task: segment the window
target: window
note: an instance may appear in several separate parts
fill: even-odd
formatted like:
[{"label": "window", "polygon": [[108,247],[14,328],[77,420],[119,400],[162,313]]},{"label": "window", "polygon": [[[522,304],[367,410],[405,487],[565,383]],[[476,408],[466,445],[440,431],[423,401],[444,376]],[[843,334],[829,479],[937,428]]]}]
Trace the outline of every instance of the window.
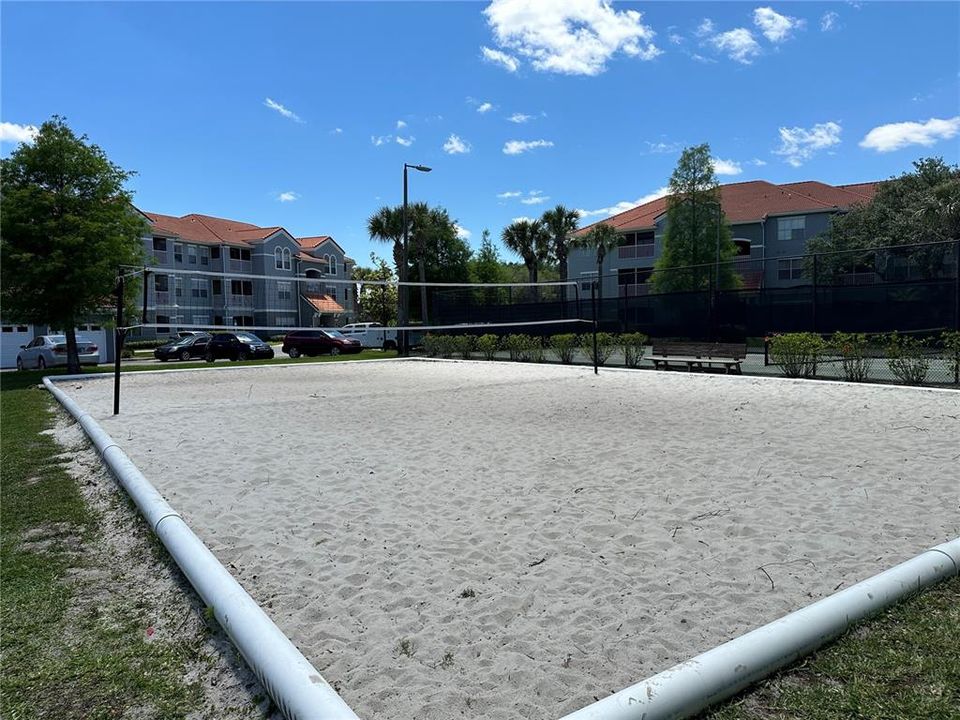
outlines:
[{"label": "window", "polygon": [[281,248],[277,247],[275,250],[275,269],[283,269],[283,253]]},{"label": "window", "polygon": [[232,280],[231,283],[231,293],[234,295],[252,296],[252,281]]},{"label": "window", "polygon": [[803,258],[788,258],[790,259],[778,260],[778,280],[794,280],[801,279],[803,274]]},{"label": "window", "polygon": [[156,275],[154,278],[155,291],[160,292],[168,292],[169,288],[168,283],[168,276],[164,275]]},{"label": "window", "polygon": [[329,259],[329,272],[334,275],[338,274],[337,273],[337,261],[336,256],[330,254]]},{"label": "window", "polygon": [[13,331],[13,326],[2,326],[2,332],[7,333],[12,333]]},{"label": "window", "polygon": [[283,248],[283,269],[288,270],[292,269],[291,253],[288,248]]},{"label": "window", "polygon": [[212,279],[212,291],[214,295],[223,295],[222,281],[221,279]]},{"label": "window", "polygon": [[277,286],[278,294],[278,299],[283,300],[287,300],[291,299],[292,295],[292,282],[278,282]]},{"label": "window", "polygon": [[210,251],[208,247],[202,247],[198,248],[199,256],[201,265],[209,265],[209,259]]},{"label": "window", "polygon": [[214,316],[214,320],[213,324],[218,325],[222,325],[224,324],[223,320],[223,316]]},{"label": "window", "polygon": [[249,249],[234,248],[230,248],[230,260],[236,260],[249,261],[251,258],[251,253]]},{"label": "window", "polygon": [[214,247],[210,249],[210,257],[213,259],[220,259],[221,255],[221,251],[220,247]]},{"label": "window", "polygon": [[97,325],[90,325],[89,328],[90,331],[99,331],[102,329],[101,326]]},{"label": "window", "polygon": [[28,331],[28,327],[26,326],[17,326],[17,332],[26,332]]},{"label": "window", "polygon": [[[156,323],[160,325],[166,324],[170,322],[169,316],[165,315],[156,315]],[[169,327],[157,327],[156,329],[158,334],[169,333],[170,329]]]},{"label": "window", "polygon": [[152,240],[153,251],[166,252],[167,248],[167,242],[165,238],[154,237]]},{"label": "window", "polygon": [[254,326],[254,318],[251,316],[241,315],[234,317],[234,325],[243,327],[244,326]]},{"label": "window", "polygon": [[174,278],[175,290],[175,297],[182,297],[182,278],[178,276]]},{"label": "window", "polygon": [[197,247],[192,245],[188,245],[187,248],[188,264],[194,265],[198,264],[198,252]]},{"label": "window", "polygon": [[183,245],[180,243],[174,243],[174,258],[175,262],[179,263],[183,263]]},{"label": "window", "polygon": [[191,281],[191,294],[193,298],[208,298],[208,291],[207,280],[200,278],[193,278]]},{"label": "window", "polygon": [[782,241],[795,240],[801,240],[805,239],[805,216],[778,218],[778,240]]}]

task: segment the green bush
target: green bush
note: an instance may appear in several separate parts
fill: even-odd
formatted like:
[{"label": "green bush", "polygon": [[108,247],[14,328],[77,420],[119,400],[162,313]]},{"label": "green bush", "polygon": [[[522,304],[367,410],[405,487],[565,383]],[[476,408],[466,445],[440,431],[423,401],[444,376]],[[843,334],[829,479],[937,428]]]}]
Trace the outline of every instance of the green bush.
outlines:
[{"label": "green bush", "polygon": [[454,351],[452,336],[443,335],[427,334],[423,339],[423,346],[425,354],[429,357],[451,358]]},{"label": "green bush", "polygon": [[860,382],[867,380],[871,367],[872,361],[866,354],[868,344],[866,335],[861,333],[851,333],[835,332],[828,343],[829,351],[840,358],[844,377],[847,381]]},{"label": "green bush", "polygon": [[543,349],[540,339],[523,334],[517,334],[513,335],[508,335],[505,340],[504,347],[509,351],[511,360],[523,362],[541,362],[543,358]]},{"label": "green bush", "polygon": [[924,383],[929,367],[929,360],[926,355],[924,343],[916,338],[901,336],[893,332],[887,339],[886,353],[888,358],[888,365],[896,378],[905,384],[912,385],[918,385]]},{"label": "green bush", "polygon": [[141,340],[129,340],[124,342],[124,347],[133,350],[155,349],[160,346],[171,342],[173,338],[155,338],[157,339]]},{"label": "green bush", "polygon": [[482,354],[485,360],[494,360],[499,346],[499,340],[497,336],[492,334],[485,334],[477,338],[476,346],[476,350]]},{"label": "green bush", "polygon": [[960,331],[944,331],[941,335],[940,339],[943,350],[944,357],[954,377],[954,383],[960,384]]},{"label": "green bush", "polygon": [[820,336],[812,333],[788,333],[772,337],[770,344],[770,358],[772,363],[780,367],[782,372],[788,377],[794,378],[801,377],[812,377],[816,372],[816,365],[824,349],[824,342]]},{"label": "green bush", "polygon": [[625,366],[635,368],[639,366],[645,352],[648,337],[642,333],[626,333],[619,336],[619,344],[624,354]]},{"label": "green bush", "polygon": [[581,349],[589,358],[591,362],[601,366],[604,365],[611,355],[615,347],[615,339],[614,335],[604,332],[596,333],[596,343],[597,349],[596,358],[594,354],[593,336],[592,333],[581,336]]},{"label": "green bush", "polygon": [[553,335],[549,341],[551,349],[555,352],[561,363],[566,364],[572,364],[577,349],[580,343],[578,336],[572,333]]},{"label": "green bush", "polygon": [[470,359],[470,354],[475,344],[475,337],[471,335],[460,335],[449,337],[452,353],[457,355],[464,359]]}]

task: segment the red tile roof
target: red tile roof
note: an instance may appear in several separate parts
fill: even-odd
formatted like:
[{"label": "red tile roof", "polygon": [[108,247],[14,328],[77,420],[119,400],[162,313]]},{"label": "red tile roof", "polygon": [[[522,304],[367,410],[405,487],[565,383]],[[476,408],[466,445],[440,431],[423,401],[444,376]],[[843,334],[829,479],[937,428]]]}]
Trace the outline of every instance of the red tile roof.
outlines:
[{"label": "red tile roof", "polygon": [[[198,214],[189,214],[182,217],[171,216],[141,211],[151,222],[153,231],[162,234],[178,237],[189,242],[216,245],[224,244],[229,245],[247,246],[251,243],[262,241],[280,231],[287,232],[281,226],[262,227],[234,220]],[[309,238],[294,238],[298,244],[306,249],[313,249],[328,240],[343,252],[342,248],[329,236],[317,236]]]},{"label": "red tile roof", "polygon": [[321,295],[319,296],[303,296],[305,300],[319,312],[324,313],[343,313],[344,309],[341,305],[328,295]]},{"label": "red tile roof", "polygon": [[[759,222],[764,216],[804,212],[827,212],[838,209],[844,209],[858,203],[868,202],[876,191],[879,183],[864,183],[842,186],[833,186],[813,181],[777,185],[766,181],[757,180],[720,185],[721,203],[728,222],[735,223]],[[648,229],[654,227],[656,219],[667,210],[667,200],[664,196],[583,228],[576,234],[582,234],[595,224],[606,223],[618,229]]]},{"label": "red tile roof", "polygon": [[332,243],[341,253],[345,253],[344,249],[330,236],[312,236],[308,237],[296,238],[298,245],[305,250],[314,250],[326,242]]}]

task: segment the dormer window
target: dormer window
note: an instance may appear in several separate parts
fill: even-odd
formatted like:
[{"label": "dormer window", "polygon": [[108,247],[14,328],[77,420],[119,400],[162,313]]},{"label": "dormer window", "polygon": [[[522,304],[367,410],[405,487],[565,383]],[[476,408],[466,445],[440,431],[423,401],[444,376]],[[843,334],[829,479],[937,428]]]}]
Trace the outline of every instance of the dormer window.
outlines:
[{"label": "dormer window", "polygon": [[279,247],[275,249],[275,268],[279,270],[290,270],[292,267],[291,251],[287,248],[281,248]]}]

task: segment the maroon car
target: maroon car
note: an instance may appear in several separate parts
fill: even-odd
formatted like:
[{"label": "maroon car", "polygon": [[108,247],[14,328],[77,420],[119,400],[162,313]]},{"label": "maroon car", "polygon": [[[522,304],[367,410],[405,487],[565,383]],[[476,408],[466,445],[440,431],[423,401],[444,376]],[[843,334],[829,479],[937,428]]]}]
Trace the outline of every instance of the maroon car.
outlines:
[{"label": "maroon car", "polygon": [[296,358],[302,355],[311,356],[328,353],[332,355],[359,353],[363,348],[362,343],[358,340],[347,337],[335,330],[299,330],[288,333],[283,340],[282,351],[292,358]]}]

